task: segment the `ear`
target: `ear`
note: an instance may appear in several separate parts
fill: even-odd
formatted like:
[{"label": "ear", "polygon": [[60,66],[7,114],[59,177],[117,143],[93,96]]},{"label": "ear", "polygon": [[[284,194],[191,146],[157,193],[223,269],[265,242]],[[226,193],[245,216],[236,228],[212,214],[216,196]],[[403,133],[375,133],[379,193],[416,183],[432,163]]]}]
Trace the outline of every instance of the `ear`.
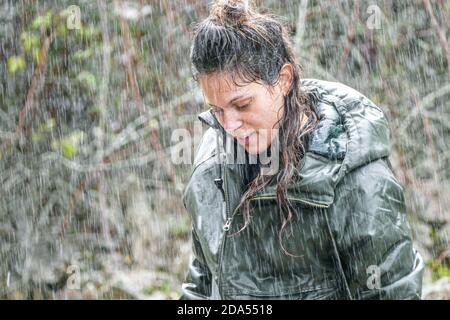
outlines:
[{"label": "ear", "polygon": [[293,79],[293,68],[291,64],[284,64],[279,73],[278,79],[281,86],[281,89],[284,96],[286,96],[289,92],[292,85]]}]

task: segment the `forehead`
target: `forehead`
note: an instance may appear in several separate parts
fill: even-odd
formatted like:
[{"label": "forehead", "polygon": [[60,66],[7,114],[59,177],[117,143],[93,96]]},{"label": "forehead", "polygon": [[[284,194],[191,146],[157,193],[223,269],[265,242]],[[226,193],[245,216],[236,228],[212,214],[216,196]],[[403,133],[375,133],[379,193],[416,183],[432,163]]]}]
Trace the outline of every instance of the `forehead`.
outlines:
[{"label": "forehead", "polygon": [[249,95],[257,91],[261,85],[255,82],[249,83],[245,83],[241,81],[237,80],[233,80],[229,74],[225,73],[215,73],[213,74],[203,75],[199,77],[199,83],[206,98],[210,102],[219,101],[223,99],[230,100],[236,97],[243,95]]}]

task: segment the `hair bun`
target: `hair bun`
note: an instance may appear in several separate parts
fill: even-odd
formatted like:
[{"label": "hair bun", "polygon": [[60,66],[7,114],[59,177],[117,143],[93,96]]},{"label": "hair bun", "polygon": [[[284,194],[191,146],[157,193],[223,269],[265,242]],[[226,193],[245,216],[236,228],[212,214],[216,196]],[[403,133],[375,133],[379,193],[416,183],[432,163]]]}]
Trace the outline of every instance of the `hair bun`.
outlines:
[{"label": "hair bun", "polygon": [[233,26],[245,23],[249,16],[251,12],[248,0],[219,0],[214,3],[210,15],[216,18],[222,22],[227,25]]}]

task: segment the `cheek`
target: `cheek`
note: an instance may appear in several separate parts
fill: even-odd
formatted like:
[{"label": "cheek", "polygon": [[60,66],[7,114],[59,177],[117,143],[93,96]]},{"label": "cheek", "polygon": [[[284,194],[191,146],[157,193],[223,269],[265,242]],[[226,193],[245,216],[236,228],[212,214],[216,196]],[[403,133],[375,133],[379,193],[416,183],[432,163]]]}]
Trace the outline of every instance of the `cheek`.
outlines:
[{"label": "cheek", "polygon": [[278,126],[278,120],[281,119],[282,115],[282,112],[277,110],[280,110],[278,109],[274,110],[272,110],[265,115],[265,123],[264,127],[267,129],[271,130],[272,129],[276,129]]},{"label": "cheek", "polygon": [[276,113],[266,110],[265,112],[258,114],[254,114],[246,118],[246,122],[247,126],[257,130],[264,131],[264,132],[272,128],[275,123],[276,123],[277,119]]},{"label": "cheek", "polygon": [[250,127],[256,129],[260,127],[261,120],[261,116],[259,115],[257,111],[252,111],[247,113],[246,113],[243,118],[243,122],[245,123],[247,127]]},{"label": "cheek", "polygon": [[255,108],[250,111],[245,115],[243,119],[246,124],[250,127],[254,129],[272,129],[277,122],[279,118],[281,119],[283,115],[283,111],[279,109],[281,105],[282,108],[284,100],[275,101],[271,99],[267,99],[265,103],[260,103],[259,105],[255,105]]}]

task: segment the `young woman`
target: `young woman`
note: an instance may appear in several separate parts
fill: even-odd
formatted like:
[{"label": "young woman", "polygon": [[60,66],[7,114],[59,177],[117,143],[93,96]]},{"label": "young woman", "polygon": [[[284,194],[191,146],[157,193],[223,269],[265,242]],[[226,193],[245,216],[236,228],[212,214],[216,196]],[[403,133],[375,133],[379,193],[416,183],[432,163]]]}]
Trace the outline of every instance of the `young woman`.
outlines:
[{"label": "young woman", "polygon": [[[193,220],[192,232],[193,254],[184,284],[182,299],[420,299],[423,268],[423,261],[412,245],[411,232],[407,220],[403,190],[394,176],[389,161],[389,134],[388,125],[382,111],[362,94],[342,84],[301,78],[301,68],[297,63],[285,28],[271,16],[259,14],[245,1],[216,1],[209,16],[196,27],[191,53],[194,75],[211,109],[199,115],[200,120],[211,127],[204,134],[195,159],[191,178],[186,188],[183,201]],[[277,163],[275,172],[267,172],[261,162],[262,154],[268,155],[271,165]],[[240,150],[246,155],[243,162],[235,161]]]}]

